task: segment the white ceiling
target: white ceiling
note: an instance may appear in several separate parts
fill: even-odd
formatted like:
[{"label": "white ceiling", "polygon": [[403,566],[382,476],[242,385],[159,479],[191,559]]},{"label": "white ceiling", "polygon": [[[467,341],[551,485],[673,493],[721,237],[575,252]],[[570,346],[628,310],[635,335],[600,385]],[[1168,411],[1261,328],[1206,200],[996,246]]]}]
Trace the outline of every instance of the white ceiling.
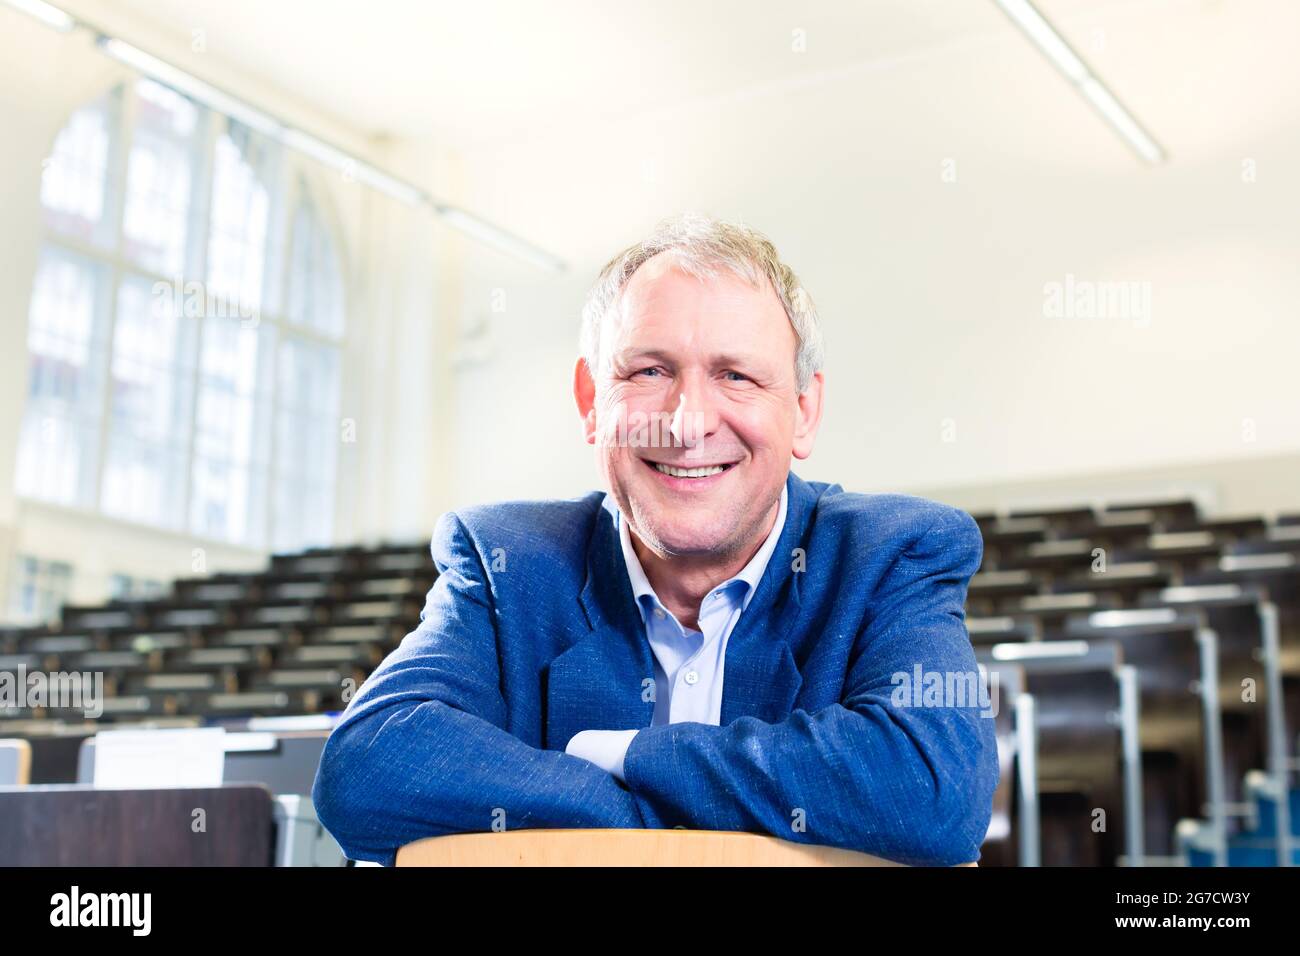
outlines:
[{"label": "white ceiling", "polygon": [[[1192,229],[1213,227],[1195,217],[1203,196],[1256,196],[1252,217],[1291,222],[1295,209],[1282,210],[1295,194],[1241,193],[1240,164],[1258,159],[1262,186],[1286,187],[1300,149],[1300,72],[1295,67],[1294,39],[1300,32],[1300,4],[1290,0],[1036,0],[1041,8],[1168,152],[1169,162],[1153,170],[1138,159],[990,0],[656,0],[274,0],[113,0],[114,19],[187,46],[194,31],[203,31],[207,60],[249,81],[240,88],[294,99],[360,134],[388,138],[410,158],[445,149],[459,157],[463,174],[436,175],[418,159],[393,167],[431,181],[430,188],[581,266],[601,257],[613,228],[639,228],[654,210],[740,209],[777,229],[834,218],[851,203],[932,202],[939,160],[959,156],[963,183],[982,182],[992,217],[1030,192],[1021,183],[1095,192],[1099,203],[1117,203],[1119,185],[1143,195],[1176,195]],[[795,30],[805,31],[806,52],[792,50]]]},{"label": "white ceiling", "polygon": [[[600,0],[421,0],[170,0],[118,0],[116,8],[188,42],[193,31],[203,30],[209,56],[290,94],[364,132],[465,146],[531,135],[561,123],[595,122],[654,106],[672,105],[884,62],[973,36],[1007,33],[1015,28],[990,0],[848,0],[810,4],[779,0],[657,0],[653,3]],[[1092,18],[1150,4],[1101,0],[1049,0],[1042,5],[1050,16],[1068,19],[1083,12]],[[795,30],[805,31],[806,52],[792,52]]]}]

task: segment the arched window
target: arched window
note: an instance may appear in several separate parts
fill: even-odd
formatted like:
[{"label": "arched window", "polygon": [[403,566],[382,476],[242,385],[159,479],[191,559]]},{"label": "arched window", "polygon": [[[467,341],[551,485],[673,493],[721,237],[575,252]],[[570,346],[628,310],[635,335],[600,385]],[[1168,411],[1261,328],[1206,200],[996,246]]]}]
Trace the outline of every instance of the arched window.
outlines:
[{"label": "arched window", "polygon": [[57,137],[43,174],[41,196],[46,228],[29,313],[29,386],[15,478],[19,494],[127,520],[254,547],[295,548],[328,542],[332,533],[341,355],[346,309],[340,246],[326,199],[276,143],[156,82],[141,79],[77,110]]}]

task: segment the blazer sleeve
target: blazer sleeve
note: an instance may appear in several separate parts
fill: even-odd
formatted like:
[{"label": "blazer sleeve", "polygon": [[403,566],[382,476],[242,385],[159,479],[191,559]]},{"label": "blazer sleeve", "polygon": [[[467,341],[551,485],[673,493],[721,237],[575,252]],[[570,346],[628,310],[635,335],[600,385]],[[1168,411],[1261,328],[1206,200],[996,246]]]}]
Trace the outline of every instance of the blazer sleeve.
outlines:
[{"label": "blazer sleeve", "polygon": [[797,710],[779,724],[742,717],[725,726],[681,723],[651,727],[636,734],[624,758],[625,779],[652,825],[763,832],[789,840],[858,850],[903,863],[949,865],[976,860],[990,821],[992,797],[999,775],[991,709],[968,699],[966,706],[896,706],[894,693],[905,685],[895,675],[914,677],[917,664],[925,673],[978,674],[977,666],[964,624],[965,590],[982,557],[982,539],[973,518],[947,507],[933,525],[902,553],[880,584],[856,641],[840,702],[813,712]]},{"label": "blazer sleeve", "polygon": [[643,827],[633,797],[609,775],[586,760],[560,752],[533,748],[507,731],[507,708],[501,693],[494,608],[484,566],[464,526],[453,512],[439,520],[431,548],[440,573],[427,598],[420,624],[363,684],[326,743],[311,795],[319,818],[350,858],[392,865],[398,848],[420,838],[457,832],[544,827]]}]

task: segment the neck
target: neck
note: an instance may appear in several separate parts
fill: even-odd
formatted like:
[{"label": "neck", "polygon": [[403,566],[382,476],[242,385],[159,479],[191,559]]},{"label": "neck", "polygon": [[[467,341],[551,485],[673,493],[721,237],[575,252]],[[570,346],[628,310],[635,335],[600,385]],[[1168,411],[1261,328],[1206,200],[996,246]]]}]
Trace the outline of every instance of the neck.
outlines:
[{"label": "neck", "polygon": [[774,527],[779,508],[779,500],[758,527],[759,531],[741,548],[726,555],[703,554],[699,555],[675,555],[661,554],[648,547],[635,532],[631,532],[631,543],[648,581],[660,600],[674,615],[683,626],[694,630],[698,629],[698,615],[705,596],[715,587],[738,574],[755,556]]}]

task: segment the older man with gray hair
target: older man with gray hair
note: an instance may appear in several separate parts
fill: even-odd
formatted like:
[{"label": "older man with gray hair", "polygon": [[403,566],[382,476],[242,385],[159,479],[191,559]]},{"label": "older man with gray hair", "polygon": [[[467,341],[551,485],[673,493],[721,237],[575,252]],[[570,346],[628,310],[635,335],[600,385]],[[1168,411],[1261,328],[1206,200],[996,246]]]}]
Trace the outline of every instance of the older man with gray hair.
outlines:
[{"label": "older man with gray hair", "polygon": [[[587,300],[573,388],[587,443],[594,445],[605,489],[569,500],[500,503],[448,513],[439,520],[431,548],[439,571],[417,627],[362,686],[327,743],[313,794],[319,816],[351,857],[390,863],[401,845],[431,835],[490,829],[609,827],[739,830],[866,852],[907,863],[952,864],[977,860],[998,774],[992,720],[980,702],[944,694],[978,673],[962,616],[966,587],[981,558],[980,532],[967,514],[917,497],[847,493],[839,485],[801,480],[789,466],[811,455],[824,404],[823,343],[813,302],[768,238],[745,226],[685,215],[668,221],[606,264]],[[925,687],[900,695],[900,681]]]}]

